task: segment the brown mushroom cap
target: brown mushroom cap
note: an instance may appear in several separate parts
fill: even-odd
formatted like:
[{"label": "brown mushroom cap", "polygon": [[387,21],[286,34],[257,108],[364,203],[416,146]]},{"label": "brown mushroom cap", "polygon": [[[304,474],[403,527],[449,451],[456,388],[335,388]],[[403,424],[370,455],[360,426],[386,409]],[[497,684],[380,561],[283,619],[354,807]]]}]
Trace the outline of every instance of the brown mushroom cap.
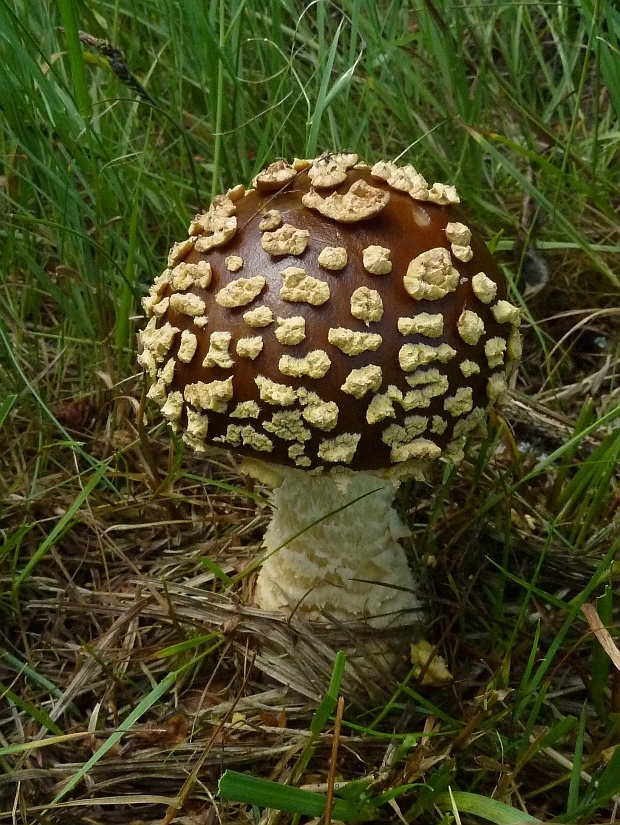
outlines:
[{"label": "brown mushroom cap", "polygon": [[191,223],[190,238],[172,249],[168,267],[143,303],[151,319],[142,336],[144,350],[140,358],[153,382],[149,395],[161,405],[163,413],[193,447],[220,446],[248,456],[295,467],[381,470],[441,455],[457,457],[466,434],[486,419],[485,410],[504,392],[506,368],[519,357],[518,310],[507,301],[504,280],[491,254],[456,206],[454,189],[436,184],[430,189],[414,169],[381,162],[371,169],[350,155],[334,155],[336,170],[322,158],[313,165],[274,166],[274,184],[267,169],[255,179],[257,189],[247,192],[238,186]]}]

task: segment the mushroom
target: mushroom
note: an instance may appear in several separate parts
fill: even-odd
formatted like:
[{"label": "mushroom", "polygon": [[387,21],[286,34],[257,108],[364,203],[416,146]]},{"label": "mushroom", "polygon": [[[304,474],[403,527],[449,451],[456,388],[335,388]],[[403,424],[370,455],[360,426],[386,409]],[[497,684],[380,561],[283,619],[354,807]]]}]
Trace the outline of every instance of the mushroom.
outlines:
[{"label": "mushroom", "polygon": [[382,161],[370,167],[351,154],[332,153],[312,161],[277,162],[259,174],[248,192],[240,185],[214,200],[208,212],[192,220],[187,239],[172,247],[166,268],[142,303],[149,320],[142,333],[140,361],[152,382],[148,394],[174,429],[198,453],[218,445],[246,457],[242,469],[272,486],[273,514],[264,538],[265,558],[254,595],[258,606],[291,614],[295,609],[311,618],[362,619],[379,628],[419,619],[421,602],[400,539],[410,534],[391,505],[401,479],[423,476],[428,464],[440,458],[455,462],[462,458],[465,439],[484,428],[488,409],[505,394],[507,373],[520,357],[519,310],[507,300],[505,283],[491,254],[456,206],[459,200],[455,187],[428,183],[413,167]]}]

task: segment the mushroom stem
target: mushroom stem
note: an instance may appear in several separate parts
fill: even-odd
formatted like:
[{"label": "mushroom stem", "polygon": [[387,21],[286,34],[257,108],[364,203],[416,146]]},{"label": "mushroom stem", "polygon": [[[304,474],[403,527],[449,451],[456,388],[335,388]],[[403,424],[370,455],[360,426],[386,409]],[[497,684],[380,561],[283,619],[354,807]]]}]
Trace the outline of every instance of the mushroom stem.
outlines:
[{"label": "mushroom stem", "polygon": [[[308,473],[300,470],[278,467],[282,481],[272,492],[273,515],[264,538],[266,558],[257,581],[255,601],[263,609],[287,613],[298,612],[310,619],[364,620],[372,626],[381,628],[412,623],[419,619],[419,601],[404,550],[397,539],[411,535],[391,505],[397,488],[393,482],[365,472],[333,475]],[[257,476],[257,467],[246,468]]]}]

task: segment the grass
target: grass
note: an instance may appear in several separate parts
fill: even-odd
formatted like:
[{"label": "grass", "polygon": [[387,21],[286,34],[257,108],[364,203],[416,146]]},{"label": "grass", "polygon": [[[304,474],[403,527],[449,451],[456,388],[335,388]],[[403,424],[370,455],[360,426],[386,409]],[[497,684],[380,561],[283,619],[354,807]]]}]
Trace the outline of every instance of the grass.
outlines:
[{"label": "grass", "polygon": [[[604,823],[615,821],[620,800],[620,679],[618,650],[620,486],[619,299],[620,12],[610,0],[558,3],[328,2],[151,0],[0,0],[0,700],[0,823],[304,822],[310,816],[414,822],[525,822]],[[145,399],[134,356],[141,297],[196,209],[277,157],[308,156],[332,148],[412,162],[429,178],[454,182],[484,235],[496,250],[524,316],[525,352],[510,399],[487,440],[457,469],[436,467],[437,494],[417,482],[402,486],[401,510],[414,532],[410,559],[424,580],[429,639],[446,659],[455,680],[442,688],[427,688],[412,669],[396,684],[368,652],[373,640],[362,638],[345,666],[337,651],[351,645],[345,629],[317,627],[264,615],[251,606],[251,574],[265,524],[264,493],[248,484],[222,455],[199,460],[166,432]]]}]

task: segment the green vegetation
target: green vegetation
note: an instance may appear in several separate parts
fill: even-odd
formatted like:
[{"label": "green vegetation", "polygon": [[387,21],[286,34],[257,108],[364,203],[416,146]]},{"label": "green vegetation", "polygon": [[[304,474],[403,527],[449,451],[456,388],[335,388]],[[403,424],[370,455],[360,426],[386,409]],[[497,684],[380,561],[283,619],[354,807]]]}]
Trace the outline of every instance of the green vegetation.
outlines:
[{"label": "green vegetation", "polygon": [[[334,818],[419,822],[611,822],[620,804],[620,652],[618,648],[620,517],[620,234],[620,13],[612,0],[537,3],[357,0],[326,2],[219,0],[0,0],[0,823],[259,822],[263,804],[283,810],[268,822],[303,822],[329,808]],[[249,488],[223,454],[200,460],[169,435],[145,399],[135,357],[141,298],[190,219],[215,194],[243,181],[277,157],[313,156],[331,148],[411,162],[429,179],[455,183],[471,217],[496,251],[523,311],[525,359],[488,439],[457,468],[437,467],[434,490],[417,482],[403,486],[400,506],[414,533],[410,557],[426,583],[429,640],[446,660],[454,681],[431,689],[413,667],[398,680],[371,654],[373,639],[361,639],[357,657],[335,655],[350,642],[344,629],[315,628],[268,617],[250,607],[252,574],[265,521],[262,490]]]}]

